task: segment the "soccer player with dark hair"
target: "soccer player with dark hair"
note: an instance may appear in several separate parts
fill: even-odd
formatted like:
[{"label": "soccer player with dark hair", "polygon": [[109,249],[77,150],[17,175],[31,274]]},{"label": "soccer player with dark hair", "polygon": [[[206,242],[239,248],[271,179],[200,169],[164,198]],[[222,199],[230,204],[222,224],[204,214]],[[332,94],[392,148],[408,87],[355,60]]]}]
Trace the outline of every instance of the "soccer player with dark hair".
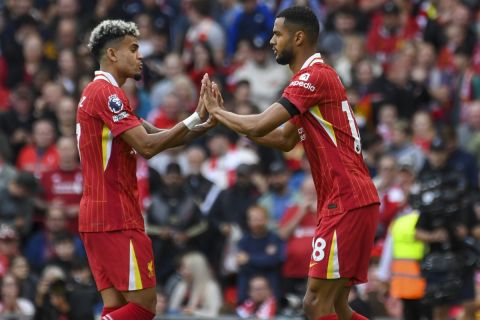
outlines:
[{"label": "soccer player with dark hair", "polygon": [[298,141],[302,141],[309,161],[317,193],[317,227],[312,243],[313,248],[310,260],[308,285],[304,299],[304,309],[309,320],[346,319],[366,319],[351,310],[347,303],[351,285],[366,282],[370,255],[379,214],[379,199],[363,159],[359,131],[351,108],[348,103],[345,90],[335,71],[323,61],[321,55],[315,51],[319,30],[318,22],[312,11],[306,7],[289,7],[277,15],[273,30],[272,45],[278,64],[288,64],[294,75],[281,98],[262,113],[251,115],[239,115],[226,111],[213,91],[218,92],[218,87],[211,83],[207,75],[203,79],[203,100],[208,111],[221,123],[261,144],[287,151],[292,149]]},{"label": "soccer player with dark hair", "polygon": [[144,230],[144,222],[139,205],[136,175],[136,153],[148,158],[164,150],[187,142],[204,132],[216,123],[211,119],[201,124],[201,118],[207,114],[200,100],[195,113],[169,130],[158,129],[135,115],[124,92],[121,88],[127,78],[141,79],[142,57],[138,50],[139,46],[138,41],[139,31],[134,23],[117,20],[106,20],[99,24],[91,33],[89,46],[100,65],[100,71],[95,72],[95,78],[86,87],[82,93],[77,112],[77,136],[84,181],[84,189],[79,212],[79,230],[84,243],[92,272],[104,303],[102,320],[120,320],[127,319],[148,320],[153,319],[156,304],[155,279],[151,242]]}]

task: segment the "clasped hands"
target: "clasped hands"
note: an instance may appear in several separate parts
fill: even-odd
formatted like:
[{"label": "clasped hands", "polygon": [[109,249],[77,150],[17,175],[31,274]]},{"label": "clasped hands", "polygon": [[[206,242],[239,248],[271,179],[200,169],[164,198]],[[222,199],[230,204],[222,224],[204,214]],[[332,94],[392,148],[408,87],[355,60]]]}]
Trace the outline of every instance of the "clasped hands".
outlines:
[{"label": "clasped hands", "polygon": [[213,82],[209,79],[208,74],[205,74],[202,80],[202,84],[199,98],[196,110],[201,119],[205,119],[208,114],[208,117],[206,121],[194,127],[194,131],[205,131],[212,128],[217,125],[218,122],[215,116],[215,112],[221,109],[224,109],[223,103],[224,101],[217,84]]}]

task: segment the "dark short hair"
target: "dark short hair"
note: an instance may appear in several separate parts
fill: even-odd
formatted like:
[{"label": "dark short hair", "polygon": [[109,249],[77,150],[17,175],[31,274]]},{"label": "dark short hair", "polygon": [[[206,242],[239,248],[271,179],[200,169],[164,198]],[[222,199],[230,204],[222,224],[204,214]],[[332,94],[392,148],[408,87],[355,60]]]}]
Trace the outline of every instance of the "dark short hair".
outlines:
[{"label": "dark short hair", "polygon": [[211,12],[211,6],[209,0],[192,0],[191,5],[192,9],[193,9],[197,12],[202,16],[209,16]]},{"label": "dark short hair", "polygon": [[34,194],[37,190],[38,185],[35,177],[32,173],[24,171],[20,171],[14,180],[16,184],[25,190],[30,194]]},{"label": "dark short hair", "polygon": [[134,22],[128,22],[121,20],[105,20],[95,27],[92,31],[90,37],[88,46],[96,59],[100,60],[105,45],[111,41],[121,39],[126,36],[139,37],[139,32],[137,27]]},{"label": "dark short hair", "polygon": [[303,6],[294,6],[285,9],[278,14],[276,18],[285,18],[285,25],[287,25],[287,28],[291,28],[305,32],[310,43],[314,45],[317,41],[319,36],[319,26],[318,19],[310,8]]}]

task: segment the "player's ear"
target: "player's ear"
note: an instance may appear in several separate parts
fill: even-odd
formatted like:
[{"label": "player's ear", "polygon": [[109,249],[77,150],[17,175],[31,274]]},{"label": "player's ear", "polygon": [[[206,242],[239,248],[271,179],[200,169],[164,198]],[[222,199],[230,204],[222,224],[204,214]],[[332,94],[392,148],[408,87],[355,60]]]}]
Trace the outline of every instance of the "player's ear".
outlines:
[{"label": "player's ear", "polygon": [[118,59],[117,54],[117,50],[115,48],[111,47],[108,47],[106,51],[106,55],[109,60],[113,62],[116,62]]},{"label": "player's ear", "polygon": [[297,46],[301,46],[306,40],[306,36],[304,32],[302,31],[296,31],[294,35],[294,41]]}]

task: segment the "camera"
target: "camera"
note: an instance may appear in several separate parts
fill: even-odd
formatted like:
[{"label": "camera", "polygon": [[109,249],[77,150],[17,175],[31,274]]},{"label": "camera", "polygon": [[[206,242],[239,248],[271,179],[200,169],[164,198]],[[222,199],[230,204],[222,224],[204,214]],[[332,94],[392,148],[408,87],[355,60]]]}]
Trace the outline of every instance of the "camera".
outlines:
[{"label": "camera", "polygon": [[451,227],[452,222],[459,221],[459,216],[468,204],[465,199],[468,191],[467,182],[463,174],[455,171],[441,172],[433,171],[420,176],[420,185],[416,194],[412,195],[412,206],[417,209],[423,214],[428,214],[432,221],[433,228],[447,228]]}]

